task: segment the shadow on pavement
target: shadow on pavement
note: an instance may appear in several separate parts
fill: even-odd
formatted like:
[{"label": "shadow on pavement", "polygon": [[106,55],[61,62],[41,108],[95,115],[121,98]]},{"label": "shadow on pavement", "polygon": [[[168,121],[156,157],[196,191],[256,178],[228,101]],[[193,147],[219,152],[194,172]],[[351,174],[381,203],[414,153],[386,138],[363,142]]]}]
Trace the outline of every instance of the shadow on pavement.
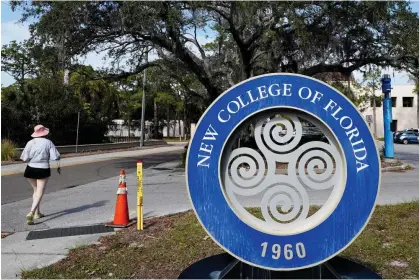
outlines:
[{"label": "shadow on pavement", "polygon": [[[93,203],[76,207],[49,214],[45,216],[47,219],[42,220],[40,223],[43,223],[60,217],[66,215],[74,213],[81,212],[88,209],[93,208],[101,207],[108,203],[108,201],[104,200]],[[54,216],[50,218],[48,218],[50,216]]]}]

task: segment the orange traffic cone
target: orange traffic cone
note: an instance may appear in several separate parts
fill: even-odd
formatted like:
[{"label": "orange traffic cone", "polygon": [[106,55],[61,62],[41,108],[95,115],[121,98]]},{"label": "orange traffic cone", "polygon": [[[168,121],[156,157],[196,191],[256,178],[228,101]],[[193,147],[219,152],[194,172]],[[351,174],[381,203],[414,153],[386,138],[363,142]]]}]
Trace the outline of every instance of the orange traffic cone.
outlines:
[{"label": "orange traffic cone", "polygon": [[132,223],[129,219],[128,201],[127,196],[127,189],[125,179],[125,171],[122,169],[120,173],[119,185],[117,193],[117,198],[115,210],[114,218],[113,222],[109,223],[106,223],[105,226],[116,227],[127,227],[133,224],[134,222],[133,220]]}]

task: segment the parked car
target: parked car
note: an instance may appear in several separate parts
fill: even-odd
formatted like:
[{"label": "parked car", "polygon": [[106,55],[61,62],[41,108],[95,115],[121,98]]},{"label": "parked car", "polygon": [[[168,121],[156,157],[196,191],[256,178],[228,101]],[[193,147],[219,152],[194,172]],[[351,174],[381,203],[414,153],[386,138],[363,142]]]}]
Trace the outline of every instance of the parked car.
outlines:
[{"label": "parked car", "polygon": [[302,133],[302,137],[301,141],[302,143],[306,143],[312,141],[320,141],[327,142],[327,140],[326,136],[322,133],[320,129],[314,126],[303,126]]},{"label": "parked car", "polygon": [[393,139],[395,143],[398,137],[399,136],[404,132],[402,131],[395,131],[397,132],[393,132]]},{"label": "parked car", "polygon": [[419,143],[419,133],[412,130],[407,130],[395,135],[394,143],[401,143],[405,144],[412,143]]},{"label": "parked car", "polygon": [[419,133],[419,129],[417,128],[409,128],[411,129],[407,129],[404,131]]},{"label": "parked car", "polygon": [[[328,141],[326,137],[320,129],[313,125],[310,125],[306,123],[302,126],[302,134],[301,138],[300,145],[308,142],[315,141],[319,141],[326,142]],[[280,135],[284,136],[287,132],[285,128],[280,133]],[[296,132],[294,130],[293,134],[294,136]]]}]

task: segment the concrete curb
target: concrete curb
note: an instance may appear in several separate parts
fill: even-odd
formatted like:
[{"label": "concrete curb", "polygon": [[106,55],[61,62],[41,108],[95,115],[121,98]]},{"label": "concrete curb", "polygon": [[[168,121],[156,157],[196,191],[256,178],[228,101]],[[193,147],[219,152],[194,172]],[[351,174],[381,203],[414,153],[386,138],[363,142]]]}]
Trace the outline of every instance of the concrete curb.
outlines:
[{"label": "concrete curb", "polygon": [[165,169],[170,170],[172,171],[177,169],[177,166],[182,162],[179,160],[173,160],[175,161],[170,161],[158,164],[148,168],[153,169]]},{"label": "concrete curb", "polygon": [[[140,141],[136,141],[132,142],[110,143],[88,144],[78,145],[77,148],[78,153],[86,152],[105,151],[117,149],[120,149],[136,147],[140,147]],[[76,153],[76,145],[67,145],[65,146],[56,146],[57,150],[62,154]],[[144,146],[150,146],[148,147],[163,145],[167,145],[167,142],[160,140],[149,140],[144,142]],[[16,151],[19,152],[23,151],[24,148],[17,148]]]},{"label": "concrete curb", "polygon": [[403,164],[399,166],[391,166],[389,167],[381,168],[381,172],[388,172],[393,171],[408,170],[410,168],[412,168],[412,166],[407,164]]}]

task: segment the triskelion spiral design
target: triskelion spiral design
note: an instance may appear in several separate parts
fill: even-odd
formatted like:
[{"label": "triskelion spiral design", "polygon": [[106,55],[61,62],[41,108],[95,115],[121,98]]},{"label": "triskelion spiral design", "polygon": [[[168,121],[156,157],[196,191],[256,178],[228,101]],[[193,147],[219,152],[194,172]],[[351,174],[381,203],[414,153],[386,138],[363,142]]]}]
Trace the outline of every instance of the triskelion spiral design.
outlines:
[{"label": "triskelion spiral design", "polygon": [[[308,216],[310,202],[306,187],[316,191],[334,188],[341,173],[342,159],[337,149],[334,145],[320,141],[312,141],[301,145],[303,130],[299,117],[293,114],[282,114],[273,118],[261,118],[255,125],[255,139],[259,151],[249,148],[237,148],[230,153],[224,166],[224,184],[227,195],[234,208],[244,215],[256,222],[266,224],[278,230],[287,229],[304,221]],[[238,201],[236,195],[259,200],[263,219],[258,219],[248,212]],[[276,162],[288,163],[287,174],[276,174]]]}]

